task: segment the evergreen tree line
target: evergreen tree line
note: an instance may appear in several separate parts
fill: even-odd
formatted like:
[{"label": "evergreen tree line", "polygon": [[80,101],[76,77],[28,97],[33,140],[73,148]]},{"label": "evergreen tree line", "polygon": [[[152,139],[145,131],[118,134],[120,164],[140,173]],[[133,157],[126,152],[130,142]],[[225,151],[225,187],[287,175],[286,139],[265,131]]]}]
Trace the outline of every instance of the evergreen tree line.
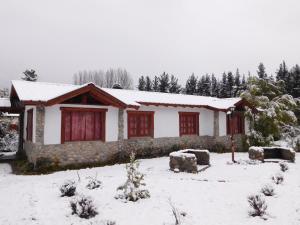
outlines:
[{"label": "evergreen tree line", "polygon": [[179,93],[191,95],[211,96],[216,97],[221,97],[223,98],[239,96],[242,91],[246,89],[246,80],[245,76],[241,77],[238,69],[234,75],[232,72],[225,73],[224,71],[223,75],[222,80],[218,81],[214,74],[209,75],[209,74],[204,75],[199,78],[193,74],[187,79],[185,87],[182,87],[178,82],[178,78],[165,72],[159,76],[155,76],[152,80],[149,76],[141,76],[138,81],[138,89],[142,91],[149,91],[169,93]]},{"label": "evergreen tree line", "polygon": [[[246,90],[248,81],[253,76],[249,73],[247,77],[243,74],[242,77],[238,68],[235,73],[229,72],[224,72],[221,79],[217,79],[214,74],[208,74],[198,77],[193,74],[188,78],[184,87],[181,86],[178,82],[178,78],[165,72],[159,76],[155,76],[152,80],[150,76],[141,76],[138,81],[138,89],[142,91],[149,91],[169,93],[179,93],[191,95],[196,95],[217,97],[224,98],[235,97],[240,96],[241,93]],[[275,78],[271,75],[267,74],[264,64],[260,63],[258,67],[257,74],[258,78],[261,79],[273,81],[283,81],[284,93],[292,95],[294,97],[300,97],[300,69],[299,65],[296,65],[289,70],[284,60],[280,65]]]}]

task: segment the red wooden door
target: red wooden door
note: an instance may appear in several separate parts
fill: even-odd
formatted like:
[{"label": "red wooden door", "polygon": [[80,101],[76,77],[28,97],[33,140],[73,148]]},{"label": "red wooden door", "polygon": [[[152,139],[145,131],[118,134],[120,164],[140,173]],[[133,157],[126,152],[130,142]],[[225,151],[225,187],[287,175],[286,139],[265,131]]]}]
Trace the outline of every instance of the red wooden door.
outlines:
[{"label": "red wooden door", "polygon": [[32,141],[33,133],[33,109],[31,109],[27,111],[27,120],[26,135],[26,140],[28,141]]}]

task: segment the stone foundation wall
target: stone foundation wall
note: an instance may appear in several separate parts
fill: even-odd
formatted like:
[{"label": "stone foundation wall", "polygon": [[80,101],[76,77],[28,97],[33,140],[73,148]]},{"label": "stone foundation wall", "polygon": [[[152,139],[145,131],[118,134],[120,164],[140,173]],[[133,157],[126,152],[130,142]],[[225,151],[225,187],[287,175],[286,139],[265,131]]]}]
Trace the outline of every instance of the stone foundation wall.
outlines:
[{"label": "stone foundation wall", "polygon": [[[111,163],[123,162],[128,159],[131,151],[135,152],[138,158],[156,157],[166,155],[173,151],[176,151],[180,149],[192,148],[199,149],[207,149],[210,151],[214,151],[215,144],[222,144],[229,152],[231,144],[229,136],[218,137],[206,136],[183,136],[185,137],[151,138],[140,138],[110,142],[93,141],[87,142],[71,142],[63,144],[53,145],[45,145],[38,143],[25,142],[24,147],[28,160],[36,165],[40,161],[47,161],[52,164],[59,166],[86,164],[103,164],[103,165]],[[242,150],[242,136],[235,136],[236,143],[238,152]]]}]

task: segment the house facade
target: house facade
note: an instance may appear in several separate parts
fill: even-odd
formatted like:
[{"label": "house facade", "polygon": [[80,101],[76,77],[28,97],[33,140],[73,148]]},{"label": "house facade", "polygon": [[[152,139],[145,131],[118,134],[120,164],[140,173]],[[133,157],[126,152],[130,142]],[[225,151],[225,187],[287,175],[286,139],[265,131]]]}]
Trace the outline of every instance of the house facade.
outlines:
[{"label": "house facade", "polygon": [[73,164],[105,164],[123,161],[133,151],[137,153],[138,157],[153,157],[166,154],[172,151],[182,148],[204,148],[212,151],[218,145],[230,150],[230,135],[234,134],[237,149],[242,149],[242,138],[248,129],[248,123],[244,120],[245,102],[239,98],[221,99],[210,97],[128,90],[100,88],[93,84],[77,85],[69,85],[37,82],[19,81],[12,81],[10,101],[12,107],[22,108],[20,120],[22,147],[26,154],[29,161],[35,164],[45,160],[50,163],[62,166]]}]

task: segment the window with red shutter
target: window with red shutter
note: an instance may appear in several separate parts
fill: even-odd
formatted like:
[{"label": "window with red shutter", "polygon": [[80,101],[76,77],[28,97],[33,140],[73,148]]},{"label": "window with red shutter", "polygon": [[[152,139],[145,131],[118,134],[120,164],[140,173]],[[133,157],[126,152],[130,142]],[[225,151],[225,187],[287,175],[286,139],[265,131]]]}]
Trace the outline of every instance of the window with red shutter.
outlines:
[{"label": "window with red shutter", "polygon": [[144,111],[128,111],[128,116],[127,120],[128,126],[128,138],[135,137],[153,137],[154,133],[154,112]]},{"label": "window with red shutter", "polygon": [[179,112],[179,126],[180,136],[185,135],[199,135],[199,113],[197,112]]},{"label": "window with red shutter", "polygon": [[33,109],[31,109],[27,111],[27,118],[26,133],[26,140],[28,141],[32,141],[33,133]]},{"label": "window with red shutter", "polygon": [[67,108],[61,108],[62,112],[62,126],[61,135],[62,143],[66,142],[75,141],[87,141],[100,140],[105,141],[105,119],[106,109],[84,108],[71,108],[65,107]]},{"label": "window with red shutter", "polygon": [[245,126],[244,128],[245,122],[243,113],[238,112],[234,112],[233,115],[227,115],[227,135],[236,134],[244,134],[245,132]]}]

